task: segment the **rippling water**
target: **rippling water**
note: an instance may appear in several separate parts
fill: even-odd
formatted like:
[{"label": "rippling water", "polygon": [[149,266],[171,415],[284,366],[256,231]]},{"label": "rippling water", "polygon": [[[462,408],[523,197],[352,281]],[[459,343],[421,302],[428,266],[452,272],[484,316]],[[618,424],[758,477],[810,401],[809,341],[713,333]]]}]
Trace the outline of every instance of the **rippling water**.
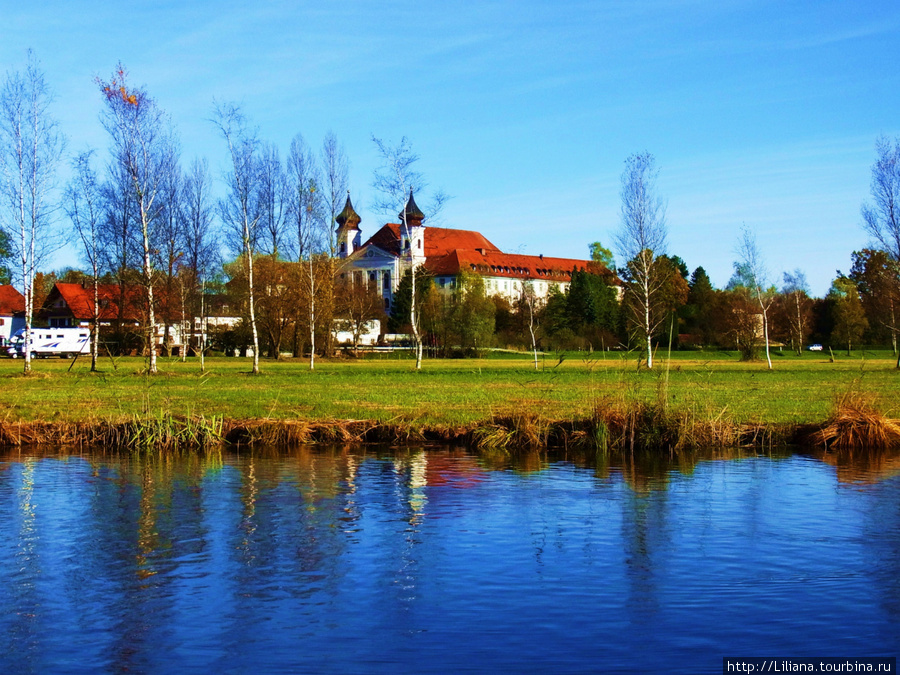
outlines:
[{"label": "rippling water", "polygon": [[399,671],[634,672],[721,672],[723,656],[896,656],[900,642],[900,460],[887,456],[840,462],[800,456],[589,465],[530,457],[513,464],[486,462],[464,452],[437,450],[392,453],[300,450],[295,452],[151,459],[122,456],[13,455],[0,458],[0,510],[5,534],[0,545],[0,672],[395,672]]}]

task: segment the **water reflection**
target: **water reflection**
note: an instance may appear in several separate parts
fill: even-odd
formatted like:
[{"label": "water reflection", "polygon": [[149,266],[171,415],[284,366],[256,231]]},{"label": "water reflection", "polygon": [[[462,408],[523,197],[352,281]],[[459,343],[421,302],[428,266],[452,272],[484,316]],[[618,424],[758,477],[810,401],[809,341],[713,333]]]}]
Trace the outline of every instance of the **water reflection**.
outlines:
[{"label": "water reflection", "polygon": [[838,480],[843,483],[872,484],[900,475],[900,453],[880,450],[860,450],[862,451],[818,452],[811,455],[817,459],[835,467]]},{"label": "water reflection", "polygon": [[462,668],[532,670],[622,670],[638,656],[646,671],[669,662],[707,671],[696,659],[732,653],[873,653],[898,646],[894,628],[900,616],[900,503],[896,456],[761,456],[736,451],[660,456],[593,457],[538,453],[516,457],[480,457],[460,449],[303,448],[209,455],[11,454],[0,457],[0,511],[9,535],[0,542],[0,671],[22,671],[302,671],[395,670],[399,663],[442,672]]}]

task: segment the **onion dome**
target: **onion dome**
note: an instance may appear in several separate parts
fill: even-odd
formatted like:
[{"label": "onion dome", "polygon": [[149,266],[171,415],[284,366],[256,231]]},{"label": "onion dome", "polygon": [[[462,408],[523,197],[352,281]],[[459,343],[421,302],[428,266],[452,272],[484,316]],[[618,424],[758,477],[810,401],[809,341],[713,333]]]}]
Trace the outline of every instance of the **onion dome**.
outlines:
[{"label": "onion dome", "polygon": [[416,204],[414,200],[412,188],[410,188],[410,196],[402,212],[398,216],[402,222],[405,213],[405,223],[410,226],[417,225],[421,225],[421,222],[425,219],[425,215]]},{"label": "onion dome", "polygon": [[358,226],[361,221],[360,217],[355,211],[351,202],[349,191],[348,192],[346,203],[342,211],[336,216],[335,221],[338,225],[339,229],[359,229]]}]

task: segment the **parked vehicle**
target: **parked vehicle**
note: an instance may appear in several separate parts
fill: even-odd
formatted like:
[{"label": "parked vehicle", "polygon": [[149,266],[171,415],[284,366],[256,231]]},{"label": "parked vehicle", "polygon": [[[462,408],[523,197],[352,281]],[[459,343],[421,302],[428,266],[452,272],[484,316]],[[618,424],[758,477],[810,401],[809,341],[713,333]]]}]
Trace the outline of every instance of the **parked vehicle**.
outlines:
[{"label": "parked vehicle", "polygon": [[[28,348],[32,358],[55,356],[63,358],[90,353],[90,330],[86,328],[31,328],[30,343]],[[25,330],[21,329],[14,334],[10,341],[10,346],[7,350],[7,354],[13,358],[23,358],[25,353]]]},{"label": "parked vehicle", "polygon": [[823,346],[820,344],[811,344],[813,345],[809,345],[807,349],[810,351],[823,351]]}]

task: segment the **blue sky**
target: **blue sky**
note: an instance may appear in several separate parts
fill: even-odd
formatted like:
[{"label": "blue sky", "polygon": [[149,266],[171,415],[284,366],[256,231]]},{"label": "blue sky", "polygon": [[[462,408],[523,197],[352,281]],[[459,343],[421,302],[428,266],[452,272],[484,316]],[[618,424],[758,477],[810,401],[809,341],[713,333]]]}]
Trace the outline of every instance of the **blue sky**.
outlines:
[{"label": "blue sky", "polygon": [[[21,68],[27,48],[33,48],[57,97],[55,112],[73,150],[108,147],[98,119],[102,99],[92,80],[110,75],[118,61],[169,112],[181,136],[184,160],[206,155],[218,176],[224,168],[224,148],[208,120],[213,99],[240,101],[264,138],[279,145],[283,154],[298,131],[315,147],[329,129],[342,141],[351,163],[351,190],[367,237],[386,219],[372,210],[371,172],[378,164],[371,134],[396,142],[406,135],[421,158],[418,167],[430,183],[453,196],[442,216],[444,226],[478,230],[506,251],[586,258],[590,241],[611,245],[619,219],[619,178],[627,155],[647,150],[655,155],[660,172],[657,188],[667,203],[670,253],[680,255],[691,269],[701,264],[720,288],[729,278],[742,224],[753,229],[774,281],[786,270],[803,269],[815,294],[824,295],[837,268],[848,271],[851,252],[867,244],[858,209],[867,196],[876,137],[900,134],[900,6],[889,2],[723,0],[550,2],[478,0],[448,3],[405,0],[324,2],[169,1],[24,3],[1,0],[0,68]],[[75,262],[71,251],[57,262]]]}]

